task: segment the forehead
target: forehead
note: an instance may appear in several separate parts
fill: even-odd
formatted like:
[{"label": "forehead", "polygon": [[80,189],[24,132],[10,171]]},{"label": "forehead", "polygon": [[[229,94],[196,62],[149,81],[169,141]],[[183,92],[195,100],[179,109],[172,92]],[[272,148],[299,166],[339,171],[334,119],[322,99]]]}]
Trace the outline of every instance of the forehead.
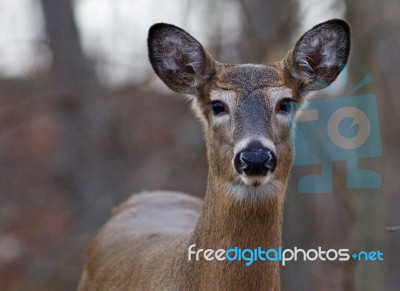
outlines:
[{"label": "forehead", "polygon": [[276,67],[272,65],[263,65],[245,64],[243,65],[222,65],[220,69],[217,72],[217,77],[215,80],[214,84],[216,88],[231,90],[244,94],[253,92],[257,90],[272,87],[280,87],[284,85],[283,73]]}]

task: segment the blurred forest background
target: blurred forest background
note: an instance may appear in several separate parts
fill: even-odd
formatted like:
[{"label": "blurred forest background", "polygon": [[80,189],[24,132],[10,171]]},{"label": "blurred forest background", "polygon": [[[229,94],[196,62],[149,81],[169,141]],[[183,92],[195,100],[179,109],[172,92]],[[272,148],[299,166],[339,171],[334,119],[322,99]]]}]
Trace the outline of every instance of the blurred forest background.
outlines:
[{"label": "blurred forest background", "polygon": [[[318,168],[298,167],[293,169],[292,183],[286,200],[283,242],[284,247],[323,248],[349,248],[353,250],[380,250],[384,252],[384,262],[347,263],[341,262],[294,262],[282,268],[283,290],[400,290],[400,231],[387,231],[400,224],[399,166],[400,116],[399,84],[400,64],[400,4],[398,0],[330,0],[326,1],[308,0],[206,0],[202,1],[182,0],[157,1],[141,0],[0,0],[0,290],[75,290],[82,270],[85,245],[109,215],[111,208],[135,192],[157,189],[180,190],[202,197],[205,191],[207,170],[205,151],[201,129],[183,98],[173,94],[156,78],[147,59],[146,38],[148,28],[155,22],[168,22],[182,27],[202,42],[215,58],[223,62],[270,62],[282,58],[302,32],[320,22],[334,17],[347,19],[352,27],[352,46],[346,92],[369,72],[375,81],[356,94],[371,93],[377,97],[383,148],[383,156],[361,160],[361,168],[374,170],[382,175],[382,188],[373,190],[346,190],[346,162],[339,162],[334,165],[334,192],[330,194],[298,194],[295,186],[300,176]],[[332,94],[325,90],[320,96]]]}]

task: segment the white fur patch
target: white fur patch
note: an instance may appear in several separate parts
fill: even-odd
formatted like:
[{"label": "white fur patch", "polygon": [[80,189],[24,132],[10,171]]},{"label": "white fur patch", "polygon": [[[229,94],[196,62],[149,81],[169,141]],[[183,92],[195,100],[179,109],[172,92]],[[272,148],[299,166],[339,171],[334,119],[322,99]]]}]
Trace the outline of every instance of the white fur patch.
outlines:
[{"label": "white fur patch", "polygon": [[276,104],[276,102],[284,98],[292,98],[293,94],[293,92],[291,89],[281,86],[283,87],[275,87],[268,89],[268,93],[273,102],[272,103]]},{"label": "white fur patch", "polygon": [[[248,201],[251,203],[258,203],[276,195],[283,195],[285,188],[283,184],[279,181],[274,179],[273,174],[268,174],[270,175],[260,179],[241,177],[236,181],[232,183],[226,183],[225,185],[228,192],[231,195],[236,199],[243,201]],[[253,186],[254,182],[261,183],[257,186]]]},{"label": "white fur patch", "polygon": [[248,137],[243,139],[236,144],[234,148],[234,155],[235,155],[239,152],[247,147],[250,143],[254,141],[258,141],[265,147],[276,153],[276,148],[274,143],[270,140],[265,138],[261,138],[257,136],[258,137]]},{"label": "white fur patch", "polygon": [[230,107],[234,105],[234,101],[236,97],[236,93],[233,91],[229,90],[215,89],[217,90],[212,90],[210,93],[210,99],[211,101],[218,100],[224,101],[226,104],[230,105]]}]

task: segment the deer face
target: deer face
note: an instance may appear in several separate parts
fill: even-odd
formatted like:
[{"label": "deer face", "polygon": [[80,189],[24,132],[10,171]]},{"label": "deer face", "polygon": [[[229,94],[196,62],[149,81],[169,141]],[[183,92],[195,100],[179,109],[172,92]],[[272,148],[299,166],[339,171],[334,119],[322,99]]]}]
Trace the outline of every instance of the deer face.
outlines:
[{"label": "deer face", "polygon": [[239,65],[222,64],[212,59],[197,40],[181,29],[167,24],[157,24],[151,27],[148,40],[150,61],[156,73],[172,90],[189,95],[195,113],[203,122],[206,137],[210,175],[238,199],[245,199],[249,192],[254,192],[252,199],[283,191],[287,182],[292,162],[291,127],[295,109],[294,103],[301,104],[309,92],[321,89],[330,84],[337,76],[347,60],[350,45],[348,24],[340,20],[332,20],[316,26],[302,36],[295,46],[282,61],[269,65],[255,65],[251,64]]}]

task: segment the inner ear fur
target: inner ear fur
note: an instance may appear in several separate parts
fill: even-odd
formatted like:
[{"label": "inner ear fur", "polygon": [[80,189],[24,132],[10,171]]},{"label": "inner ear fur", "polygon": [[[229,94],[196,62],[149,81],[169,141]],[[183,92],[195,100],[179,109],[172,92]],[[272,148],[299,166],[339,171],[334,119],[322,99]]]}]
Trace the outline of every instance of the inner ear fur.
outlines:
[{"label": "inner ear fur", "polygon": [[215,69],[214,61],[198,41],[185,31],[173,25],[163,23],[159,23],[152,26],[149,31],[148,40],[148,46],[149,58],[153,68],[156,73],[164,82],[168,87],[177,92],[188,94],[198,94],[200,89],[207,81],[211,79],[214,73]]},{"label": "inner ear fur", "polygon": [[286,58],[286,66],[290,74],[296,82],[300,91],[309,91],[318,90],[324,88],[333,82],[346,64],[350,50],[350,30],[349,26],[345,21],[337,19],[333,19],[317,25],[304,34],[298,41],[293,49],[288,54]]}]

